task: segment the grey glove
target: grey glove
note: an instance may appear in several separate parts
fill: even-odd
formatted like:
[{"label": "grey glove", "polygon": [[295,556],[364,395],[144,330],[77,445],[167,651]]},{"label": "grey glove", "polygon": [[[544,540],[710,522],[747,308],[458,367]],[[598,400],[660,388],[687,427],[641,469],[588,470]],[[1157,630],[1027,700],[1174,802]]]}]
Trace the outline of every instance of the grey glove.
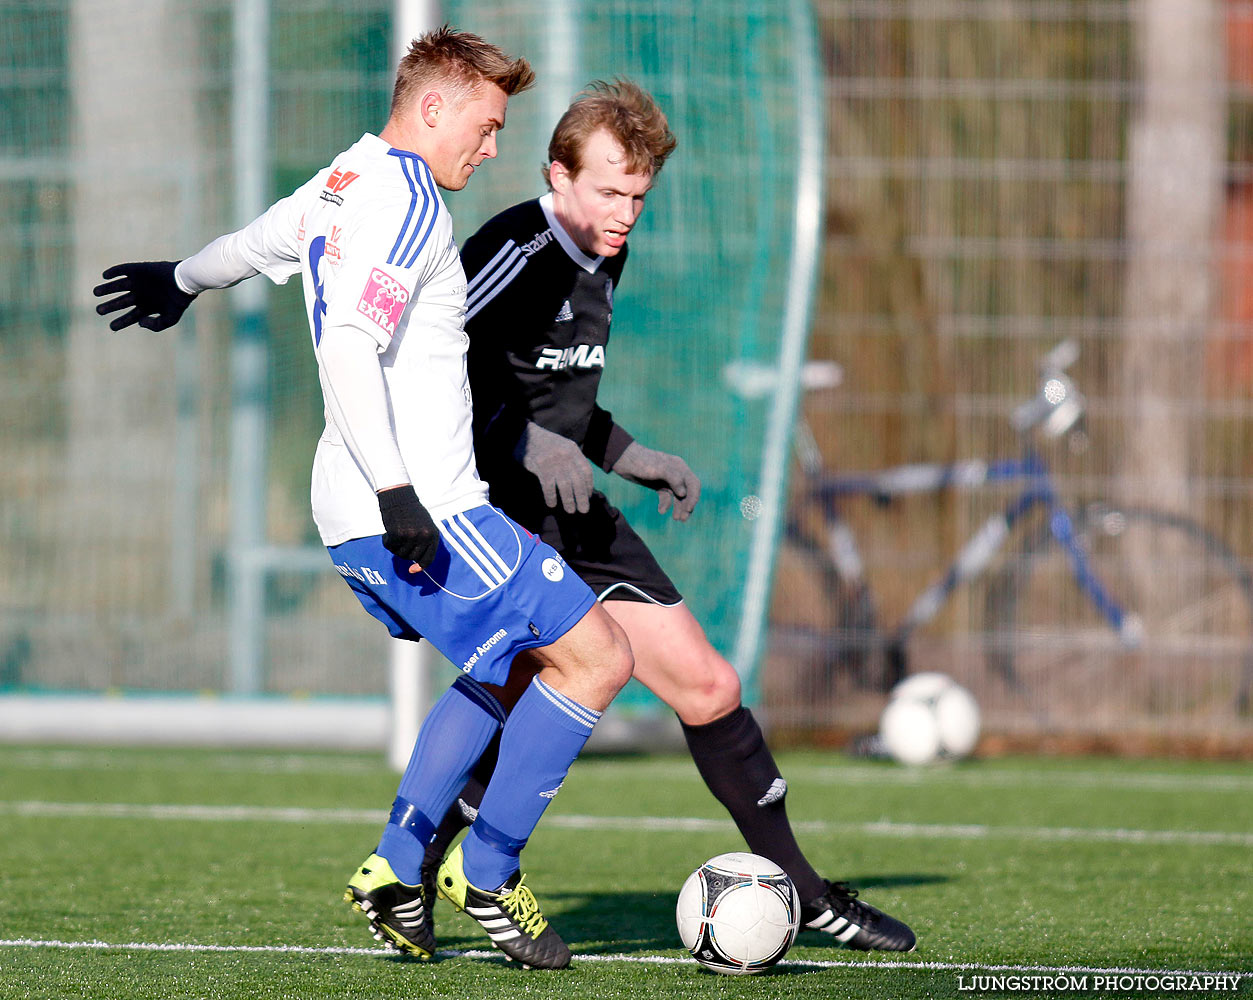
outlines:
[{"label": "grey glove", "polygon": [[700,480],[683,459],[677,456],[647,448],[632,440],[612,467],[612,471],[631,481],[655,490],[659,493],[658,513],[663,514],[674,504],[673,516],[675,520],[686,521],[699,500],[701,487]]},{"label": "grey glove", "polygon": [[591,466],[578,444],[562,435],[547,430],[532,422],[528,422],[513,449],[513,457],[539,480],[546,504],[550,507],[556,507],[559,499],[566,513],[587,513],[590,509],[589,500],[593,487],[593,474]]}]

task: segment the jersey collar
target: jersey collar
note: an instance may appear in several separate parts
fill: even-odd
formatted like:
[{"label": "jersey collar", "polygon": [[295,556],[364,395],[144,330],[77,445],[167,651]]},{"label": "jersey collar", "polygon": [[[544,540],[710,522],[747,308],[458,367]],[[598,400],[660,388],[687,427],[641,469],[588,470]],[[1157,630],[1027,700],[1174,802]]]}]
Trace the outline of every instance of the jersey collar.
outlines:
[{"label": "jersey collar", "polygon": [[557,241],[571,259],[579,266],[589,273],[594,273],[603,261],[603,256],[592,258],[588,256],[577,246],[572,238],[561,225],[556,216],[553,207],[553,196],[551,191],[538,198],[539,205]]},{"label": "jersey collar", "polygon": [[376,155],[389,155],[401,158],[408,158],[426,164],[424,158],[418,153],[393,147],[379,136],[366,132],[361,138],[356,145],[364,148]]}]

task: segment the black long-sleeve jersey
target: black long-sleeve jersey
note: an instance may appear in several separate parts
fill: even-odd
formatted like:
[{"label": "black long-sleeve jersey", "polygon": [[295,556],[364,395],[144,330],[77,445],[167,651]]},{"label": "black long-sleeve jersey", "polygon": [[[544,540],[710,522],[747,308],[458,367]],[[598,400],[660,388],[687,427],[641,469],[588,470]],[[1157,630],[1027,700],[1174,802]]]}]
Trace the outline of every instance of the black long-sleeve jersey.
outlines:
[{"label": "black long-sleeve jersey", "polygon": [[512,450],[528,420],[579,443],[588,458],[608,471],[632,439],[595,402],[606,361],[614,292],[627,255],[627,247],[614,257],[589,258],[578,248],[553,215],[550,195],[513,206],[487,222],[465,242],[460,255],[467,277],[466,330],[469,336],[468,363],[474,402],[475,449],[480,472],[490,485],[530,491],[539,487],[512,457]]},{"label": "black long-sleeve jersey", "polygon": [[614,293],[627,255],[625,245],[615,257],[592,259],[581,252],[553,215],[550,195],[511,207],[485,224],[462,248],[462,262],[468,279],[467,318],[469,379],[474,400],[474,438],[479,471],[489,484],[492,502],[555,548],[600,598],[644,601],[669,607],[682,602],[682,596],[624,517],[599,491],[592,494],[588,514],[547,508],[538,480],[511,456],[527,420],[578,442],[587,458],[609,471],[632,439],[595,400],[606,362]]}]

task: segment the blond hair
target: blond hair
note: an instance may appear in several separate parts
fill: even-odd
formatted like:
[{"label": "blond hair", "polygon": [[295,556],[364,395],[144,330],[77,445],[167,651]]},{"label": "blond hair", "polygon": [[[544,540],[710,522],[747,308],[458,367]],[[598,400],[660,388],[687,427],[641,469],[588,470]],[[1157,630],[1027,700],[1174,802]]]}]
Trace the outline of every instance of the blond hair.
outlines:
[{"label": "blond hair", "polygon": [[393,118],[434,85],[441,84],[450,92],[443,96],[452,101],[463,101],[473,95],[484,82],[494,84],[510,97],[529,88],[534,82],[534,72],[525,58],[512,59],[498,47],[473,34],[444,25],[414,39],[399,64],[392,97],[391,114]]},{"label": "blond hair", "polygon": [[[575,98],[554,129],[548,148],[549,162],[562,162],[573,179],[582,167],[582,154],[590,135],[604,128],[625,151],[627,168],[630,173],[658,173],[678,143],[669,128],[667,118],[650,94],[629,80],[617,79],[611,83],[595,80]],[[548,170],[543,173],[551,188]]]}]

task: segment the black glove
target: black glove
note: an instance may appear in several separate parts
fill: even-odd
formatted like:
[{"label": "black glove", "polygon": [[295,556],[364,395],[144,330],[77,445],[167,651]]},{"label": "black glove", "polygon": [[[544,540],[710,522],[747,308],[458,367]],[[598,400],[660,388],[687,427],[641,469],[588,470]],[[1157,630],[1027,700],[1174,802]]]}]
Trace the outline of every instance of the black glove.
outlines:
[{"label": "black glove", "polygon": [[632,440],[613,466],[612,471],[631,481],[659,492],[658,513],[664,514],[674,502],[674,520],[686,521],[699,500],[701,487],[700,480],[683,459],[677,456],[647,448]]},{"label": "black glove", "polygon": [[556,507],[559,499],[566,513],[587,513],[593,485],[593,470],[578,444],[562,435],[547,430],[532,422],[528,422],[513,449],[513,457],[539,479],[546,505]]},{"label": "black glove", "polygon": [[429,513],[419,500],[412,485],[407,484],[384,490],[378,494],[379,507],[385,531],[382,540],[383,546],[400,558],[410,560],[422,568],[428,567],[434,559],[438,550],[440,537],[438,530]]},{"label": "black glove", "polygon": [[176,324],[195,297],[182,291],[175,282],[174,271],[178,262],[161,261],[157,262],[134,262],[114,265],[103,272],[102,277],[110,280],[95,287],[92,293],[99,297],[114,296],[96,307],[97,313],[102,316],[124,309],[131,310],[110,322],[110,328],[116,332],[134,324],[152,331],[164,330]]}]

